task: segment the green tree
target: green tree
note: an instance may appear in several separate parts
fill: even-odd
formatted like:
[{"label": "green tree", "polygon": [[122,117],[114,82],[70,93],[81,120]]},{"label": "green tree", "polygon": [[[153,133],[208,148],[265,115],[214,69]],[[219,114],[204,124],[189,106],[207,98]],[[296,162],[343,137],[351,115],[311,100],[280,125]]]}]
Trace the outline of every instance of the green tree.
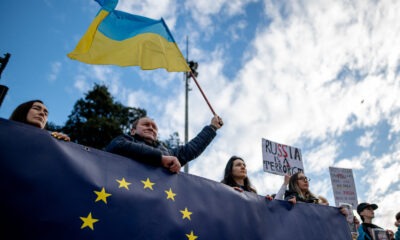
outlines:
[{"label": "green tree", "polygon": [[46,130],[51,131],[61,132],[63,127],[55,124],[55,123],[48,121],[45,127]]},{"label": "green tree", "polygon": [[166,147],[170,148],[174,148],[177,147],[182,144],[181,143],[180,139],[179,134],[178,132],[174,132],[173,134],[170,134],[169,138],[164,141],[159,141],[162,142]]},{"label": "green tree", "polygon": [[114,101],[106,86],[95,84],[94,88],[86,94],[84,99],[79,99],[75,104],[73,110],[69,116],[65,125],[62,129],[64,133],[68,134],[72,141],[87,146],[102,149],[114,138],[122,133],[126,133],[129,131],[131,122],[139,117],[146,116],[146,110],[138,108],[125,107],[120,103]]}]

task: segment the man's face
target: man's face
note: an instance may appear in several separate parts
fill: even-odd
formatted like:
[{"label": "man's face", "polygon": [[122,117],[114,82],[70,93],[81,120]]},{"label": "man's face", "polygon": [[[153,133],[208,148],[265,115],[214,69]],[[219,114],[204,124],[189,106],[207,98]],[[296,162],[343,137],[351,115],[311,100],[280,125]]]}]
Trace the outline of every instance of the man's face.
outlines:
[{"label": "man's face", "polygon": [[147,142],[153,142],[156,140],[157,140],[158,129],[156,124],[152,119],[148,118],[141,118],[138,122],[136,128],[132,128],[131,133],[131,135],[135,135],[136,134],[142,137]]},{"label": "man's face", "polygon": [[38,127],[42,129],[44,128],[47,122],[48,115],[48,111],[45,105],[39,102],[35,102],[30,109],[27,114],[26,119],[28,123]]}]

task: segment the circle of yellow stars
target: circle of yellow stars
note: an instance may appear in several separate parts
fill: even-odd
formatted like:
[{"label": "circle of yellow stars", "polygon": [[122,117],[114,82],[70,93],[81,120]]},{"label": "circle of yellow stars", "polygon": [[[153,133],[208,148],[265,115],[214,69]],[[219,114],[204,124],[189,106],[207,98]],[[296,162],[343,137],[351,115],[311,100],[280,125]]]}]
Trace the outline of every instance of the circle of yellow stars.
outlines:
[{"label": "circle of yellow stars", "polygon": [[[82,221],[81,229],[90,228],[94,232],[94,224],[100,221],[92,216],[92,212],[88,212],[90,213],[85,217],[79,217]],[[100,191],[92,191],[97,195],[95,202],[101,201],[105,204],[107,204],[107,198],[113,195],[106,191],[103,186]],[[123,188],[130,191],[129,187],[132,183],[129,182],[124,178],[120,179],[115,179],[118,184],[118,188]],[[143,189],[147,189],[153,191],[153,186],[156,184],[148,178],[145,180],[140,180],[143,185]],[[184,209],[179,211],[181,212],[183,221],[185,219],[191,221],[191,215],[194,213],[190,212],[186,206]],[[166,199],[169,200],[174,201],[177,194],[172,191],[172,188],[168,188],[170,189],[164,191],[166,194]],[[186,236],[188,240],[194,240],[198,238],[194,233],[192,229]]]}]

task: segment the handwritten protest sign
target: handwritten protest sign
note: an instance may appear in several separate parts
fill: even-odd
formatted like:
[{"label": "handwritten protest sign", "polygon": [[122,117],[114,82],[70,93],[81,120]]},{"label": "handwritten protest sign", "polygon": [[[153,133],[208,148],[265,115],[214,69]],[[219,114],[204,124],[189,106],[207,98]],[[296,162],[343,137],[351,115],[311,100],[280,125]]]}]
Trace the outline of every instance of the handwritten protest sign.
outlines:
[{"label": "handwritten protest sign", "polygon": [[335,202],[336,206],[341,206],[338,204],[343,202],[351,204],[354,209],[356,208],[358,204],[356,191],[354,179],[352,169],[341,168],[329,167],[330,176],[332,185]]},{"label": "handwritten protest sign", "polygon": [[304,172],[303,162],[302,160],[301,153],[300,149],[290,146],[274,142],[266,139],[262,139],[263,168],[265,172],[268,172],[279,175],[284,175],[287,173],[291,175],[300,172]]}]

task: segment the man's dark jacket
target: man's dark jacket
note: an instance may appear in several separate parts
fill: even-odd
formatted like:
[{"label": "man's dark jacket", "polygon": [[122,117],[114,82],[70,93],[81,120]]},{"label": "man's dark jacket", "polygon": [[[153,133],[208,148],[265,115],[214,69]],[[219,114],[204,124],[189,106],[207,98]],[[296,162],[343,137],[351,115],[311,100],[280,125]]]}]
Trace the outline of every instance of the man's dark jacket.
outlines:
[{"label": "man's dark jacket", "polygon": [[207,147],[216,135],[216,131],[210,126],[205,126],[199,134],[185,145],[174,148],[168,148],[159,142],[158,141],[151,144],[147,142],[141,137],[137,135],[132,135],[134,136],[124,134],[117,137],[111,141],[109,145],[105,149],[106,151],[127,157],[145,163],[157,166],[160,166],[162,155],[173,156],[177,157],[182,166],[199,156]]}]

